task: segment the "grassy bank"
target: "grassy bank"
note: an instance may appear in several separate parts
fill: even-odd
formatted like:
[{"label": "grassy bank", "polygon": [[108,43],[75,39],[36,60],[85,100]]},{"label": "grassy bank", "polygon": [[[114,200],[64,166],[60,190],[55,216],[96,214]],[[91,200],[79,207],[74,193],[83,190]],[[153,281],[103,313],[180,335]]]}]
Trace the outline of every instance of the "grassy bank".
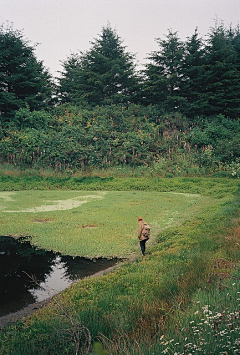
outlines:
[{"label": "grassy bank", "polygon": [[[186,209],[186,218],[175,219],[173,224],[167,222],[156,235],[157,243],[148,248],[148,252],[145,258],[140,257],[133,263],[127,262],[115,272],[97,279],[89,278],[82,280],[59,295],[54,302],[31,317],[7,328],[1,334],[0,354],[14,355],[29,354],[78,354],[90,352],[87,346],[89,335],[85,327],[90,331],[92,341],[99,339],[110,354],[148,355],[157,354],[222,354],[225,350],[229,354],[237,354],[239,327],[239,267],[239,218],[240,204],[237,180],[213,179],[125,179],[96,180],[84,185],[90,187],[102,186],[97,190],[118,190],[125,185],[125,190],[151,190],[171,192],[160,197],[180,196],[172,192],[182,192],[186,194],[201,194],[202,201],[209,201],[194,211],[193,205]],[[75,351],[80,343],[83,351]]]},{"label": "grassy bank", "polygon": [[155,175],[151,176],[131,176],[127,173],[119,176],[113,174],[109,171],[98,175],[80,175],[82,174],[70,175],[44,171],[39,174],[36,170],[31,170],[22,172],[19,170],[0,170],[0,191],[15,191],[35,189],[36,190],[56,189],[73,190],[94,190],[117,191],[130,191],[134,190],[147,191],[196,193],[218,197],[224,196],[228,193],[233,193],[238,185],[238,179],[228,178],[196,177],[181,177],[173,178],[159,177]]}]

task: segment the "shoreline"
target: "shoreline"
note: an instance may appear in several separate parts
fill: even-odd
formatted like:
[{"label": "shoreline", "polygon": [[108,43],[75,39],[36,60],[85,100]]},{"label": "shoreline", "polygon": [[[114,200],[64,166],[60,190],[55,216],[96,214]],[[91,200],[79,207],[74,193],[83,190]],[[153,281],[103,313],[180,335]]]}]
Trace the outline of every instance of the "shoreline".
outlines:
[{"label": "shoreline", "polygon": [[[23,318],[26,318],[36,312],[40,309],[49,304],[53,299],[56,294],[42,301],[30,304],[27,306],[15,312],[0,317],[0,331],[2,331],[6,326],[16,322]],[[92,275],[85,277],[88,278],[95,277],[99,277],[108,273],[112,272],[121,265],[124,263],[120,262],[106,269],[99,271]],[[84,279],[85,278],[83,278],[73,282],[71,285],[76,283]],[[128,260],[130,262],[134,261],[136,257],[133,257]]]}]

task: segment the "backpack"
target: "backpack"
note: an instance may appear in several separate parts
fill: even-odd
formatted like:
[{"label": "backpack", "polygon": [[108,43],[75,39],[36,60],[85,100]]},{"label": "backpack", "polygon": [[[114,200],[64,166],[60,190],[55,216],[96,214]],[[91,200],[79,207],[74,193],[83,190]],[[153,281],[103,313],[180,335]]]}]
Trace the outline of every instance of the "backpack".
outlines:
[{"label": "backpack", "polygon": [[150,226],[145,223],[144,224],[144,228],[143,226],[142,234],[144,238],[148,238],[149,240],[150,234],[151,226]]}]

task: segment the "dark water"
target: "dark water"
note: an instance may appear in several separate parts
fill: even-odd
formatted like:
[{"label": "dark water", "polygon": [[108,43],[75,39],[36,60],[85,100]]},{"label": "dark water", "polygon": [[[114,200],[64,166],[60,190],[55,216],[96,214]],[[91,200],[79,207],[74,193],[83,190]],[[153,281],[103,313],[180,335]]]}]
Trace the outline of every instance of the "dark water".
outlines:
[{"label": "dark water", "polygon": [[[69,286],[73,281],[93,274],[97,272],[105,269],[115,264],[117,260],[98,259],[94,261],[78,257],[65,256],[33,247],[26,238],[15,239],[11,237],[0,236],[0,316],[17,311],[30,304],[41,301]],[[32,280],[32,276],[36,280],[39,286]]]}]

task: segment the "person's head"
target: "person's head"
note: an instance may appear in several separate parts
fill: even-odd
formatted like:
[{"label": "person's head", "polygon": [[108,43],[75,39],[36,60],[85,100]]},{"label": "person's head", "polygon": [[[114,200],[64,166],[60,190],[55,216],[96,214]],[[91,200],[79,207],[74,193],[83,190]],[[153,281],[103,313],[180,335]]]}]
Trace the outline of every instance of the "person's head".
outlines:
[{"label": "person's head", "polygon": [[144,219],[142,217],[138,217],[138,222],[142,221]]}]

